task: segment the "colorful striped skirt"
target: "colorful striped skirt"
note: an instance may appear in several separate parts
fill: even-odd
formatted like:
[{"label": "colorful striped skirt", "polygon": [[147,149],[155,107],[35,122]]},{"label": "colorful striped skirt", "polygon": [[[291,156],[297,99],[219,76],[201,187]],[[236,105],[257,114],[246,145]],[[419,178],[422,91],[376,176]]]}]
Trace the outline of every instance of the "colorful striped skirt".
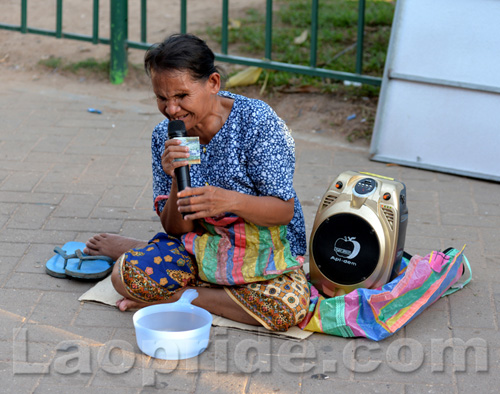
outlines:
[{"label": "colorful striped skirt", "polygon": [[310,292],[306,277],[302,269],[296,270],[266,281],[234,286],[222,286],[202,281],[199,277],[197,265],[192,256],[188,253],[180,240],[163,233],[159,233],[149,241],[148,245],[142,248],[133,249],[122,255],[117,262],[120,268],[121,278],[130,299],[141,302],[152,303],[168,299],[176,292],[188,286],[223,288],[233,301],[269,330],[278,331],[285,331],[301,322],[305,317],[309,309]]}]

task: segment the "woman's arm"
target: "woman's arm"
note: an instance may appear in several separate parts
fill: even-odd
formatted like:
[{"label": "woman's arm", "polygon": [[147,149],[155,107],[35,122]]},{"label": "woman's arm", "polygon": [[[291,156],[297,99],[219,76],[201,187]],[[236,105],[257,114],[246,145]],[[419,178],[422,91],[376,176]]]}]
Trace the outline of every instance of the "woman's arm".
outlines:
[{"label": "woman's arm", "polygon": [[177,203],[177,183],[174,177],[173,179],[171,193],[167,201],[163,210],[160,215],[161,222],[164,229],[167,234],[174,236],[179,236],[186,233],[194,230],[194,222],[191,220],[184,220],[183,216],[179,211]]},{"label": "woman's arm", "polygon": [[186,189],[177,194],[178,199],[177,202],[180,212],[192,212],[194,213],[186,216],[186,220],[191,220],[200,219],[206,217],[211,217],[230,212],[254,224],[268,227],[278,225],[287,225],[293,217],[294,213],[294,198],[284,201],[276,197],[268,196],[253,196],[212,186],[207,186],[199,188],[192,188]]},{"label": "woman's arm", "polygon": [[178,193],[177,183],[174,169],[187,164],[187,161],[175,161],[175,159],[186,159],[189,157],[188,148],[184,146],[180,146],[180,141],[174,139],[165,141],[165,148],[161,158],[161,166],[165,174],[171,177],[172,180],[169,197],[160,215],[162,225],[166,233],[175,236],[179,236],[188,232],[193,231],[195,226],[193,220],[185,220],[177,207]]}]

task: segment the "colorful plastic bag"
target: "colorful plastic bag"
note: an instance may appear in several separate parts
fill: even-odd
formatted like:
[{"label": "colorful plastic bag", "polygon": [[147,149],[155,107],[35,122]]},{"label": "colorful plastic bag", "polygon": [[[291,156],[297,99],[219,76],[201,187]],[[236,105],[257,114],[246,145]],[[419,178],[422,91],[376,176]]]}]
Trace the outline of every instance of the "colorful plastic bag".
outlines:
[{"label": "colorful plastic bag", "polygon": [[199,271],[199,275],[202,280],[212,283],[224,285],[238,285],[272,279],[282,274],[301,268],[303,264],[303,258],[296,258],[291,254],[289,242],[286,237],[287,231],[286,226],[263,227],[247,222],[240,217],[232,216],[225,216],[221,218],[205,218],[202,224],[205,231],[198,233],[192,232],[182,236],[182,240],[188,252],[195,256]]},{"label": "colorful plastic bag", "polygon": [[326,299],[311,285],[311,300],[309,313],[299,327],[305,330],[345,337],[365,337],[376,341],[381,340],[393,334],[403,327],[441,297],[453,293],[467,284],[471,278],[471,274],[469,262],[463,253],[464,247],[461,251],[451,248],[443,252],[433,251],[425,257],[407,255],[402,260],[400,275],[390,282],[378,289],[358,289],[345,295]]}]

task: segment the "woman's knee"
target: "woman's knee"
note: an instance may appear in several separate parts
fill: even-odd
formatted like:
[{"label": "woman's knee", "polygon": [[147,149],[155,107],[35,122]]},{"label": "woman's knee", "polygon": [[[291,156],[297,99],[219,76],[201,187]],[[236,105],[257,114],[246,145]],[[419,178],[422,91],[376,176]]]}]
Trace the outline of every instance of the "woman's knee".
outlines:
[{"label": "woman's knee", "polygon": [[121,278],[120,266],[119,261],[117,261],[114,266],[111,275],[111,281],[113,286],[118,293],[123,296],[127,296],[124,285]]}]

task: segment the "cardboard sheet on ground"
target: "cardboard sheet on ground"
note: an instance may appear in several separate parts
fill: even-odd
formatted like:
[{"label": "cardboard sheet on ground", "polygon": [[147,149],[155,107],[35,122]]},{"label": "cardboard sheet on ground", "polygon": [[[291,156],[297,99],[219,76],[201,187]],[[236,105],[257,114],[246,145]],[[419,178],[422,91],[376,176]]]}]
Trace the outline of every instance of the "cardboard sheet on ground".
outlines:
[{"label": "cardboard sheet on ground", "polygon": [[[287,339],[302,340],[307,338],[314,333],[313,332],[300,330],[298,327],[292,327],[288,332],[278,332],[270,331],[262,327],[258,327],[232,321],[228,319],[213,315],[213,326],[225,327],[237,329],[246,331],[253,332],[259,335],[263,335],[289,338]],[[94,302],[104,304],[109,306],[116,307],[116,303],[122,296],[116,292],[111,282],[111,278],[108,276],[107,278],[99,282],[80,297],[78,301]]]}]

